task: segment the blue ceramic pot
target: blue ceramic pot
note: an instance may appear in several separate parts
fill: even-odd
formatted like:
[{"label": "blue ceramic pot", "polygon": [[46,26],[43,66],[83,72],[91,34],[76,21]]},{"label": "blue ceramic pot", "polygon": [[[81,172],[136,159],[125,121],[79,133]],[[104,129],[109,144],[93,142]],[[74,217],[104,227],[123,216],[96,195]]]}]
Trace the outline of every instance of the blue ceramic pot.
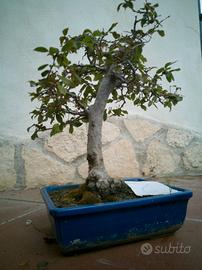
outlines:
[{"label": "blue ceramic pot", "polygon": [[[79,186],[70,184],[61,186],[49,186],[41,189],[41,193],[46,205],[57,242],[63,252],[67,254],[71,252],[81,251],[91,249],[104,247],[149,238],[153,236],[160,235],[173,232],[180,228],[184,221],[186,214],[188,200],[192,195],[191,191],[180,188],[173,187],[181,192],[174,193],[174,194],[154,196],[147,197],[118,202],[102,203],[91,205],[86,205],[73,207],[61,208],[56,207],[50,197],[48,192],[58,190],[75,188]],[[130,178],[129,181],[144,181],[144,179]]]}]

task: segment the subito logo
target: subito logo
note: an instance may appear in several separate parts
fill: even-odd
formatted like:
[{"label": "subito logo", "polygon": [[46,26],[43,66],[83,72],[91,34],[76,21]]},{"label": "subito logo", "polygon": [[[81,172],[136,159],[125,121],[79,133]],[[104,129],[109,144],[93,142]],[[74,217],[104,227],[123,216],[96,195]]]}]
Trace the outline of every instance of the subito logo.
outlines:
[{"label": "subito logo", "polygon": [[140,249],[142,254],[145,255],[150,255],[152,253],[153,249],[152,245],[149,243],[145,243],[141,245]]}]

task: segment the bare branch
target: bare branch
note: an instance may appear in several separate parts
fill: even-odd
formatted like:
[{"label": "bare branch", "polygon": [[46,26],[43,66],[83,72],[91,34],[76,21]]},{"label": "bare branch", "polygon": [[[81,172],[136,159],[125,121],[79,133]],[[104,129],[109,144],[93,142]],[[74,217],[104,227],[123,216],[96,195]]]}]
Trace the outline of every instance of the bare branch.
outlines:
[{"label": "bare branch", "polygon": [[137,31],[136,30],[136,26],[139,21],[137,18],[137,16],[136,14],[135,19],[133,28],[133,32]]},{"label": "bare branch", "polygon": [[69,108],[68,107],[67,112],[73,115],[84,116],[88,115],[87,114],[86,111],[75,111]]}]

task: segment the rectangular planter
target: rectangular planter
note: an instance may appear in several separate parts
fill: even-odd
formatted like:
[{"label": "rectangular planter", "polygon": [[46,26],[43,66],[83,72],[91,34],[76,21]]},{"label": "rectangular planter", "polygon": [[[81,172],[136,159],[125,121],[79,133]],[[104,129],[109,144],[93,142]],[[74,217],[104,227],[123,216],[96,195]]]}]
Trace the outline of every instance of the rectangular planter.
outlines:
[{"label": "rectangular planter", "polygon": [[[168,233],[173,232],[180,228],[184,221],[186,214],[188,200],[192,195],[191,191],[180,188],[171,187],[181,191],[177,193],[166,195],[153,196],[141,198],[118,202],[104,203],[64,208],[56,208],[48,192],[67,188],[71,189],[79,186],[70,184],[62,186],[49,186],[41,189],[41,193],[46,205],[57,242],[64,254],[67,253],[109,246],[134,241]],[[143,179],[134,178],[129,181],[143,181]]]}]

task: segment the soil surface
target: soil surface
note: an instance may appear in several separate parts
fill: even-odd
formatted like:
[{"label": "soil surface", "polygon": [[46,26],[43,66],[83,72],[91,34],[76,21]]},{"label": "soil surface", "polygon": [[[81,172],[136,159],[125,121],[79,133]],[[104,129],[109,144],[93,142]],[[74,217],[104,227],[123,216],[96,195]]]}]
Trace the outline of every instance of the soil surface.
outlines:
[{"label": "soil surface", "polygon": [[128,186],[123,182],[119,183],[120,184],[114,185],[113,189],[109,189],[109,192],[103,194],[103,191],[102,193],[97,190],[92,191],[89,187],[85,184],[80,185],[78,188],[69,189],[65,189],[49,192],[49,194],[54,203],[56,207],[61,207],[59,208],[66,207],[80,205],[91,204],[95,204],[109,202],[122,201],[131,199],[138,198]]}]

